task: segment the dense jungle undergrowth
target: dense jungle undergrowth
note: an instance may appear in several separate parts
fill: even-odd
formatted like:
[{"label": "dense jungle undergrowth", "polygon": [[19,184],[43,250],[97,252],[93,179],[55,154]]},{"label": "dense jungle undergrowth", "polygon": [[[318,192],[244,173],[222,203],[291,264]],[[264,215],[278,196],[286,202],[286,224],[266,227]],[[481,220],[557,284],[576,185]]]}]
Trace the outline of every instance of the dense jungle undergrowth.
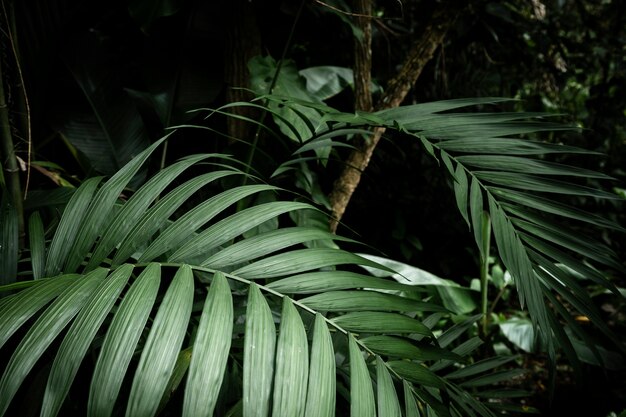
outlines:
[{"label": "dense jungle undergrowth", "polygon": [[580,415],[606,417],[626,414],[624,184],[626,95],[624,90],[624,17],[615,1],[372,1],[154,1],[0,0],[0,66],[0,187],[0,416],[407,416]]}]

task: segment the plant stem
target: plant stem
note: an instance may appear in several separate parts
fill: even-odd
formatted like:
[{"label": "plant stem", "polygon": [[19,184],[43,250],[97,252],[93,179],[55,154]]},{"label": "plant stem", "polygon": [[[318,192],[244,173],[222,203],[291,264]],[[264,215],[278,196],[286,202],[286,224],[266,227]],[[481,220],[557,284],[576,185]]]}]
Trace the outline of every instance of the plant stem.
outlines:
[{"label": "plant stem", "polygon": [[24,230],[23,207],[22,194],[19,175],[19,167],[17,161],[9,120],[9,114],[8,105],[5,99],[4,86],[4,81],[2,69],[2,64],[0,61],[0,149],[1,167],[5,181],[5,185],[10,195],[11,201],[16,210],[18,218],[18,226],[19,246],[23,248],[24,242]]},{"label": "plant stem", "polygon": [[481,229],[482,241],[480,264],[481,305],[481,311],[482,315],[481,322],[482,337],[488,335],[488,324],[489,320],[488,307],[488,276],[489,258],[491,235],[491,225],[489,215],[487,212],[483,212]]}]

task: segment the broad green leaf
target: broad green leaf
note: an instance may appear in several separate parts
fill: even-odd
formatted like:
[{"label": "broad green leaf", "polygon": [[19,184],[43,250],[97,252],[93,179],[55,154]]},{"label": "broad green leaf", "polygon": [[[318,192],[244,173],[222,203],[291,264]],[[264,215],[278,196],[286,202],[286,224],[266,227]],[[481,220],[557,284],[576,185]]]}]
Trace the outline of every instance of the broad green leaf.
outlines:
[{"label": "broad green leaf", "polygon": [[353,336],[349,333],[348,337],[349,341],[350,371],[350,413],[351,417],[376,417],[376,410],[374,400],[374,395],[371,378],[364,358],[364,354],[359,347]]},{"label": "broad green leaf", "polygon": [[95,292],[87,305],[81,310],[68,331],[55,357],[49,376],[43,401],[41,416],[56,416],[59,411],[68,392],[81,363],[99,328],[105,319],[127,282],[134,268],[130,265],[123,265],[103,281]]},{"label": "broad green leaf", "polygon": [[384,333],[388,334],[399,333],[413,333],[428,336],[432,336],[431,330],[416,319],[403,315],[394,313],[361,311],[363,312],[355,312],[336,317],[332,319],[335,324],[352,332],[359,333]]},{"label": "broad green leaf", "polygon": [[155,175],[145,184],[125,203],[111,222],[96,246],[85,270],[89,270],[99,264],[117,246],[123,241],[145,212],[150,204],[157,199],[162,191],[183,172],[197,162],[210,157],[210,155],[196,155],[184,159],[166,168],[161,170]]},{"label": "broad green leaf", "polygon": [[383,360],[377,356],[376,359],[377,387],[378,411],[378,417],[402,417],[401,407],[397,395],[391,376]]},{"label": "broad green leaf", "polygon": [[216,269],[235,264],[248,261],[294,245],[310,241],[329,239],[346,240],[326,231],[311,227],[293,227],[291,228],[283,228],[269,232],[263,233],[236,243],[213,255],[203,262],[202,265]]},{"label": "broad green leaf", "polygon": [[517,318],[512,318],[498,324],[503,335],[513,344],[523,350],[530,353],[535,351],[535,332],[531,321],[527,319]]},{"label": "broad green leaf", "polygon": [[107,181],[98,191],[92,200],[81,224],[80,232],[71,249],[66,263],[64,269],[66,271],[75,271],[85,258],[89,250],[102,230],[104,223],[108,219],[112,209],[121,193],[151,154],[169,136],[165,136],[146,149],[136,156]]},{"label": "broad green leaf", "polygon": [[298,312],[288,297],[284,297],[283,302],[282,317],[276,351],[276,366],[274,386],[273,409],[272,415],[276,417],[287,416],[304,416],[308,375],[308,344],[305,330]]},{"label": "broad green leaf", "polygon": [[306,79],[306,87],[307,91],[311,96],[321,100],[325,100],[334,96],[340,92],[348,86],[353,84],[353,71],[349,68],[333,66],[318,66],[304,69],[299,71],[299,74]]},{"label": "broad green leaf", "polygon": [[390,361],[386,364],[399,375],[404,378],[405,378],[414,383],[431,387],[440,388],[444,388],[444,380],[439,377],[426,367],[420,364],[410,361],[398,360],[396,361]]},{"label": "broad green leaf", "polygon": [[88,179],[75,191],[70,200],[58,225],[48,251],[45,269],[45,276],[54,276],[59,273],[69,254],[72,245],[75,241],[80,230],[81,224],[98,185],[101,181],[103,177],[95,177]]},{"label": "broad green leaf", "polygon": [[244,344],[243,385],[243,417],[267,417],[270,406],[270,395],[274,373],[274,353],[276,341],[276,331],[271,312],[266,300],[262,295],[257,285],[253,283],[250,287],[247,306]]},{"label": "broad green leaf", "polygon": [[265,258],[243,267],[233,272],[234,275],[252,279],[280,277],[286,275],[304,272],[319,268],[344,264],[350,264],[371,266],[375,268],[380,266],[376,263],[362,257],[346,251],[329,248],[313,248],[292,251],[272,256]]},{"label": "broad green leaf", "polygon": [[137,249],[151,238],[168,220],[171,215],[192,195],[202,187],[214,181],[232,175],[239,173],[236,171],[229,171],[218,171],[200,175],[191,179],[168,193],[162,198],[153,207],[149,209],[131,230],[122,243],[116,252],[112,262],[112,266],[116,266],[130,257]]},{"label": "broad green leaf", "polygon": [[512,361],[519,359],[519,356],[506,356],[502,357],[497,357],[485,359],[452,372],[448,373],[445,378],[451,379],[464,378],[478,374],[495,368],[503,365]]},{"label": "broad green leaf", "polygon": [[22,339],[20,343],[14,351],[5,369],[0,382],[0,415],[4,415],[14,395],[34,365],[48,347],[90,298],[98,285],[106,275],[106,270],[98,269],[87,275],[77,279],[70,285],[66,287],[64,291],[45,311],[37,320]]},{"label": "broad green leaf", "polygon": [[[156,298],[160,280],[160,264],[149,264],[131,286],[125,295],[108,329],[94,370],[90,389],[88,405],[88,416],[95,417],[107,417],[111,414],[129,364]],[[156,401],[158,407],[159,398]]]},{"label": "broad green leaf", "polygon": [[391,276],[400,283],[410,285],[438,285],[459,287],[460,285],[450,280],[443,279],[429,272],[407,264],[393,260],[377,256],[365,254],[358,255],[375,262],[396,273],[392,275],[387,271],[379,267],[373,267],[363,266],[367,271],[378,277],[386,277]]},{"label": "broad green leaf", "polygon": [[473,291],[467,288],[448,286],[437,286],[436,288],[437,292],[442,300],[443,306],[448,310],[457,314],[468,314],[476,309],[477,305],[472,296]]},{"label": "broad green leaf", "polygon": [[329,291],[324,293],[315,295],[301,299],[300,302],[315,310],[328,311],[338,311],[342,312],[370,310],[381,311],[395,311],[412,312],[417,311],[421,312],[432,311],[437,311],[446,312],[446,309],[437,304],[424,302],[389,294],[382,293],[374,291]]},{"label": "broad green leaf", "polygon": [[214,275],[209,292],[206,298],[194,344],[192,357],[187,380],[183,410],[183,416],[209,416],[213,414],[226,368],[232,338],[233,318],[233,302],[230,288],[226,279],[222,273],[218,272]]},{"label": "broad green leaf", "polygon": [[335,416],[336,389],[335,358],[331,336],[323,316],[316,314],[311,351],[310,367],[306,408],[305,413],[305,417],[331,417]]},{"label": "broad green leaf", "polygon": [[128,417],[154,416],[171,375],[185,335],[192,307],[194,291],[193,275],[190,266],[183,265],[176,273],[162,301],[154,320],[142,352],[137,368],[130,393],[126,415]]},{"label": "broad green leaf", "polygon": [[44,277],[45,259],[45,240],[43,224],[39,212],[34,212],[29,219],[29,237],[31,260],[33,275],[33,279],[39,279]]},{"label": "broad green leaf", "polygon": [[69,274],[51,278],[40,280],[33,286],[14,295],[5,302],[0,309],[0,337],[0,347],[30,318],[53,299],[63,292],[72,282],[78,280],[81,275],[73,274]]},{"label": "broad green leaf", "polygon": [[278,280],[267,284],[267,287],[279,292],[284,293],[304,294],[346,289],[363,288],[380,289],[402,291],[412,291],[416,289],[410,286],[398,283],[392,280],[372,277],[347,271],[324,271],[320,272],[312,272],[300,274]]}]

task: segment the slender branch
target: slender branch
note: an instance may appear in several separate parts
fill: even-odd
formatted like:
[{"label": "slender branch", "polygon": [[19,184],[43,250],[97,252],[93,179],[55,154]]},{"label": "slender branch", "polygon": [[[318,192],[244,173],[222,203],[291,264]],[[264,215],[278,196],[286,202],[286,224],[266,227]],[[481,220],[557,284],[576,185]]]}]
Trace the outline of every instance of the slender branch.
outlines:
[{"label": "slender branch", "polygon": [[[426,65],[432,58],[436,50],[443,42],[446,34],[453,25],[463,8],[458,1],[440,3],[422,34],[414,43],[400,71],[389,83],[385,92],[375,107],[375,110],[380,110],[398,107],[403,101]],[[373,130],[373,136],[356,148],[349,156],[345,163],[344,169],[334,184],[333,189],[329,196],[332,212],[331,230],[334,232],[345,211],[350,200],[360,181],[361,175],[369,163],[374,150],[385,131],[384,127]],[[355,81],[358,68],[364,63],[355,63]],[[361,56],[357,54],[355,58],[360,61]]]},{"label": "slender branch", "polygon": [[10,195],[18,216],[18,234],[20,247],[23,247],[24,241],[24,233],[23,202],[19,174],[19,169],[9,119],[9,112],[8,105],[5,98],[4,85],[4,80],[2,68],[2,62],[0,62],[0,161],[0,166],[3,171],[3,176],[6,182],[6,187]]}]

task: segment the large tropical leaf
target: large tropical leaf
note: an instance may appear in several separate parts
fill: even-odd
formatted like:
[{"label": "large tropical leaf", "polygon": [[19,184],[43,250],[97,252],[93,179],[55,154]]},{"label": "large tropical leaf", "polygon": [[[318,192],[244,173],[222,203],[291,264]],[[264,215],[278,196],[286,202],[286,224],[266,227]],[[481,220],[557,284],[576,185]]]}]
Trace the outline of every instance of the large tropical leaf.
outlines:
[{"label": "large tropical leaf", "polygon": [[[53,359],[42,398],[27,401],[41,401],[42,416],[63,415],[66,399],[82,385],[91,387],[82,405],[92,417],[125,414],[129,416],[153,416],[165,407],[174,407],[184,415],[210,415],[232,407],[246,416],[288,415],[331,416],[347,405],[355,415],[399,415],[406,406],[412,414],[416,405],[440,410],[445,416],[447,407],[480,407],[469,394],[445,406],[438,399],[447,389],[440,376],[427,368],[444,361],[460,363],[467,352],[454,353],[441,346],[430,327],[437,322],[435,315],[422,322],[419,317],[433,310],[447,315],[445,309],[422,300],[385,293],[378,290],[410,291],[413,287],[388,279],[344,270],[359,265],[391,275],[397,271],[372,259],[329,246],[317,247],[310,242],[342,239],[313,227],[286,227],[249,234],[245,233],[268,219],[276,219],[279,225],[289,223],[286,213],[316,209],[309,204],[278,200],[236,211],[238,201],[260,192],[282,192],[274,186],[253,183],[217,192],[192,208],[180,209],[202,187],[231,175],[242,175],[238,170],[217,166],[217,170],[182,181],[180,176],[188,168],[220,155],[190,156],[162,170],[126,200],[118,199],[121,192],[162,140],[140,154],[107,181],[97,178],[84,182],[72,196],[48,243],[44,239],[39,216],[32,217],[30,231],[33,244],[32,279],[4,286],[0,290],[19,290],[0,303],[2,344],[15,338],[19,346],[11,353],[0,381],[0,411],[7,416],[22,400],[19,388],[30,389],[28,375],[50,351]],[[402,404],[395,389],[401,382],[410,396]],[[172,401],[186,374],[182,404]],[[345,386],[341,375],[345,375],[351,399],[338,395]],[[349,358],[349,369],[338,358]],[[311,294],[307,299],[295,296],[300,293]],[[378,400],[372,396],[376,385]]]},{"label": "large tropical leaf", "polygon": [[[240,410],[243,416],[291,415],[329,415],[348,406],[352,415],[416,415],[420,409],[447,415],[489,415],[495,403],[481,404],[468,391],[499,383],[520,373],[499,357],[466,366],[461,362],[481,344],[476,338],[463,341],[459,338],[475,325],[478,315],[437,333],[432,329],[448,312],[428,302],[403,295],[414,290],[417,283],[447,288],[450,282],[369,256],[361,256],[330,246],[316,247],[310,243],[340,239],[309,226],[289,227],[288,214],[317,209],[306,203],[281,200],[281,190],[248,177],[246,185],[215,192],[190,208],[182,204],[204,186],[230,175],[245,175],[228,167],[183,181],[183,170],[220,155],[194,155],[164,169],[124,203],[118,196],[162,140],[136,156],[110,179],[87,180],[73,195],[46,250],[36,216],[31,226],[36,257],[32,262],[38,279],[0,288],[23,290],[0,303],[0,316],[12,319],[0,325],[20,340],[0,381],[0,401],[5,414],[29,371],[66,326],[70,326],[59,349],[44,395],[44,415],[55,415],[63,408],[63,399],[81,379],[89,379],[88,415],[107,416],[126,408],[126,415],[154,415],[171,398],[189,367],[183,407],[185,415],[208,414],[218,409]],[[269,101],[308,108],[323,116],[315,124],[299,109],[293,113],[305,123],[290,132],[306,129],[310,138],[298,152],[303,154],[332,144],[336,137],[378,124],[415,136],[454,178],[454,191],[461,214],[480,242],[484,211],[488,211],[500,257],[514,278],[520,294],[551,353],[551,327],[560,345],[574,351],[568,337],[558,329],[554,312],[546,307],[545,297],[557,304],[553,290],[593,321],[599,320],[585,293],[568,271],[586,274],[608,289],[614,289],[602,274],[581,259],[611,267],[619,266],[606,248],[590,241],[579,242],[557,225],[550,216],[564,212],[566,218],[601,226],[609,224],[549,196],[555,194],[606,198],[610,195],[569,180],[573,174],[601,176],[542,159],[544,155],[573,149],[508,137],[562,127],[535,121],[534,114],[466,114],[444,113],[468,105],[494,103],[499,99],[457,100],[411,106],[373,115],[339,113],[317,103],[268,96]],[[278,193],[273,201],[238,210],[238,202],[261,192]],[[87,348],[97,360],[86,366],[86,376],[75,371]],[[353,272],[356,265],[366,267],[375,276]],[[266,230],[257,227],[269,220],[279,227]],[[557,313],[567,321],[567,309],[558,304]],[[118,397],[122,386],[130,387],[130,395]],[[396,389],[403,383],[403,405]],[[131,287],[118,292],[127,278]],[[27,319],[41,311],[33,324]],[[581,339],[574,322],[569,325]]]}]

